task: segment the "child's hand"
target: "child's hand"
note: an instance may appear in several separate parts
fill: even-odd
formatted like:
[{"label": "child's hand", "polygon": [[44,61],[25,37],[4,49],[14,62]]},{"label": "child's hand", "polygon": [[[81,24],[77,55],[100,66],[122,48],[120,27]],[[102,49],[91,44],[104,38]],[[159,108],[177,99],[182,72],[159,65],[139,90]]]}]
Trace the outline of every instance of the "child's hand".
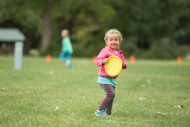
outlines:
[{"label": "child's hand", "polygon": [[102,62],[102,64],[103,64],[107,63],[108,59],[109,58],[105,58]]},{"label": "child's hand", "polygon": [[122,61],[122,68],[125,69],[127,68],[126,63]]}]

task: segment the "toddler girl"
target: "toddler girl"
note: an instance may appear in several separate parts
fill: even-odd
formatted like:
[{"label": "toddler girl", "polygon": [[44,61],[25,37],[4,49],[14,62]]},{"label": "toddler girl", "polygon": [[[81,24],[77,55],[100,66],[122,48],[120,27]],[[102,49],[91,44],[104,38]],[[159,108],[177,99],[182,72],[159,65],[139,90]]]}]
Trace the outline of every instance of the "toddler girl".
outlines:
[{"label": "toddler girl", "polygon": [[119,76],[110,76],[106,73],[105,68],[104,66],[110,56],[117,56],[121,59],[122,63],[122,68],[125,69],[126,69],[127,65],[128,65],[124,57],[124,55],[121,49],[119,49],[122,40],[122,36],[120,32],[116,29],[109,29],[111,30],[107,31],[104,38],[106,45],[101,51],[98,55],[96,59],[96,65],[101,67],[100,68],[98,79],[98,82],[105,92],[106,93],[106,97],[105,98],[100,105],[98,109],[95,113],[96,116],[102,116],[111,115],[112,108],[112,104],[115,96],[115,94],[116,78]]}]

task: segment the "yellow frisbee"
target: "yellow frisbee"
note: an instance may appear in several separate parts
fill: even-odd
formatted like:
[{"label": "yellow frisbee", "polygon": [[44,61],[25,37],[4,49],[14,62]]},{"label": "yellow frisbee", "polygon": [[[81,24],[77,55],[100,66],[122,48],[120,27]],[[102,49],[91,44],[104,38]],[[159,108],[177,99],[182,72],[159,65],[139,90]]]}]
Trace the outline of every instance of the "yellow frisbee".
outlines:
[{"label": "yellow frisbee", "polygon": [[108,59],[108,60],[105,65],[105,69],[106,73],[110,76],[115,76],[119,74],[122,69],[122,62],[120,58],[116,56],[110,56]]}]

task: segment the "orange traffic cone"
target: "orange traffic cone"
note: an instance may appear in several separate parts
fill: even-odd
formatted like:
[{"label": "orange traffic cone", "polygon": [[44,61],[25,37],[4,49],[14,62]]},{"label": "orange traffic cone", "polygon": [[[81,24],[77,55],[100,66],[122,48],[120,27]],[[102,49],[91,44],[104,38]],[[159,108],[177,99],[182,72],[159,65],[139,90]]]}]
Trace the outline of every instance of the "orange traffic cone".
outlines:
[{"label": "orange traffic cone", "polygon": [[93,55],[92,60],[96,65],[96,56],[94,56]]},{"label": "orange traffic cone", "polygon": [[182,62],[182,57],[180,56],[178,56],[177,59],[178,64],[181,64]]},{"label": "orange traffic cone", "polygon": [[48,54],[48,55],[45,56],[45,61],[47,62],[51,62],[52,60],[52,56]]},{"label": "orange traffic cone", "polygon": [[133,63],[134,63],[136,59],[135,56],[136,55],[131,55],[130,58],[130,62]]}]

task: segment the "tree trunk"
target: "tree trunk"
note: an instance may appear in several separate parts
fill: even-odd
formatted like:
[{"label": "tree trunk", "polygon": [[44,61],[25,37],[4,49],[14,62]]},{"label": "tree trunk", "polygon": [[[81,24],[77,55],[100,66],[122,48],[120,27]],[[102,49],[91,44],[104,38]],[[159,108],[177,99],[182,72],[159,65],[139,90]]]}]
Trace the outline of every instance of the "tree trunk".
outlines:
[{"label": "tree trunk", "polygon": [[29,51],[31,47],[31,40],[33,40],[29,37],[32,36],[27,33],[25,33],[25,39],[26,37],[24,44],[24,54],[27,54],[28,56],[29,52]]},{"label": "tree trunk", "polygon": [[44,53],[50,44],[51,38],[51,2],[48,2],[44,9],[43,16],[43,21],[42,28],[43,26],[42,31],[42,42],[40,50],[41,53]]}]

